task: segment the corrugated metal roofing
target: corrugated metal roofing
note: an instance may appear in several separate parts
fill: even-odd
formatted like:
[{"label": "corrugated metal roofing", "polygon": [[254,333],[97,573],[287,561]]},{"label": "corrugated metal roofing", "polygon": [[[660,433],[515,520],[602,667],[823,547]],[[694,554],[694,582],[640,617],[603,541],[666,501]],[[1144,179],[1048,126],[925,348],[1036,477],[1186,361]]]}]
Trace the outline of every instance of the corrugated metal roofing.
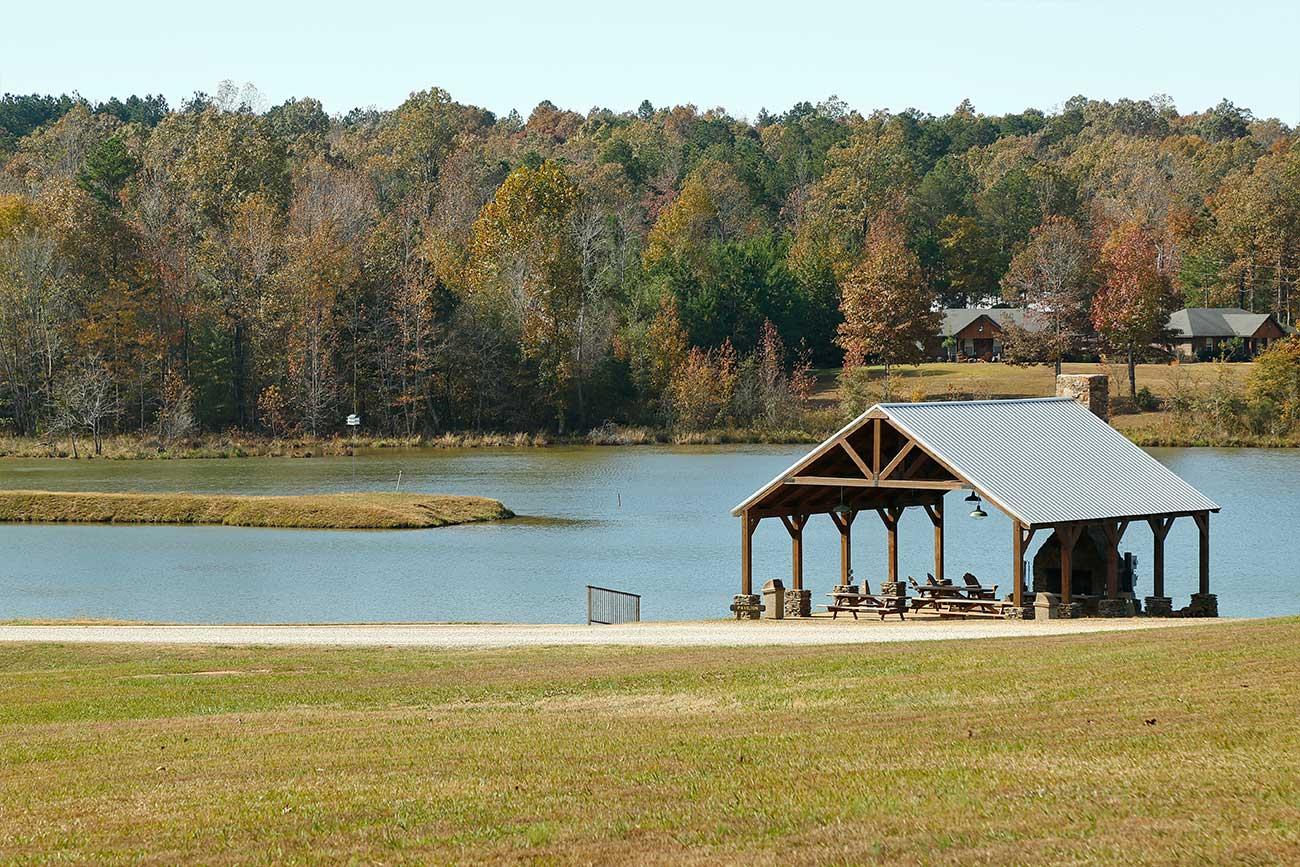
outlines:
[{"label": "corrugated metal roofing", "polygon": [[1038,525],[1063,522],[1219,510],[1219,506],[1076,401],[1064,398],[878,404],[842,429],[732,511],[737,515],[828,450],[837,439],[861,426],[877,411],[999,508],[1025,524]]},{"label": "corrugated metal roofing", "polygon": [[889,420],[976,487],[987,498],[1028,525],[1220,509],[1214,503],[1081,404],[1066,398],[880,404]]}]

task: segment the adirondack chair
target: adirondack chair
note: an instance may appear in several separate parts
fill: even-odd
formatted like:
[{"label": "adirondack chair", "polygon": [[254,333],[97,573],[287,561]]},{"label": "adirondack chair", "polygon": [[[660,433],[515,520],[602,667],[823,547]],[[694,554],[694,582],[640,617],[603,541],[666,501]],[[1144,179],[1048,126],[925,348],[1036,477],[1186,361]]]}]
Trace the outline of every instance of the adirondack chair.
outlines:
[{"label": "adirondack chair", "polygon": [[963,576],[964,581],[968,596],[975,599],[996,599],[997,584],[987,587],[981,584],[978,578],[971,573],[967,572]]}]

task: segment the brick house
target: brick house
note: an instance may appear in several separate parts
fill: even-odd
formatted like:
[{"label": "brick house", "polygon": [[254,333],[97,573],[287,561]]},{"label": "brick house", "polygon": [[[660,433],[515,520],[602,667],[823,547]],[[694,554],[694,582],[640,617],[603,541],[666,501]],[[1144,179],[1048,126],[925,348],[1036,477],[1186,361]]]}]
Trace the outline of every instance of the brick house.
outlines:
[{"label": "brick house", "polygon": [[[1281,325],[1272,314],[1251,312],[1238,308],[1188,308],[1172,313],[1166,327],[1172,336],[1168,347],[1182,358],[1194,359],[1202,350],[1215,348],[1240,337],[1248,354],[1253,357],[1274,341],[1295,333],[1295,329]],[[953,308],[944,310],[940,330],[925,346],[927,356],[936,359],[975,358],[992,361],[1002,355],[1002,337],[1007,327],[1014,324],[1030,331],[1040,331],[1048,325],[1046,318],[1026,315],[1025,308]]]},{"label": "brick house", "polygon": [[1202,350],[1213,350],[1238,338],[1242,340],[1247,354],[1253,357],[1274,341],[1286,337],[1290,330],[1280,324],[1272,314],[1252,313],[1240,308],[1187,308],[1171,314],[1168,327],[1174,336],[1169,347],[1181,357],[1194,359]]},{"label": "brick house", "polygon": [[940,332],[926,344],[926,355],[938,359],[962,357],[990,360],[1000,357],[1002,353],[1002,337],[1007,327],[1014,324],[1032,331],[1042,329],[1046,323],[1038,317],[1027,317],[1025,308],[955,308],[944,310]]}]

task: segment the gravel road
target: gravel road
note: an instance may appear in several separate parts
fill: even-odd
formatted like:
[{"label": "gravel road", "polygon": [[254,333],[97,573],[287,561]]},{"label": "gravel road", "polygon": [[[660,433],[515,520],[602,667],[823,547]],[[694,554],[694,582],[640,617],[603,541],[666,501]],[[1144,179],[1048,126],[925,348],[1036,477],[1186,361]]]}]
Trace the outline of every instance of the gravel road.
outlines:
[{"label": "gravel road", "polygon": [[1202,627],[1229,621],[1225,619],[1192,621],[1153,619],[1047,621],[1041,622],[969,621],[852,622],[815,619],[800,621],[771,621],[651,622],[614,626],[494,624],[329,624],[307,625],[184,625],[102,624],[0,625],[0,642],[116,643],[129,644],[396,646],[456,648],[490,648],[599,645],[679,647],[708,646],[814,645],[1045,636],[1186,626]]}]

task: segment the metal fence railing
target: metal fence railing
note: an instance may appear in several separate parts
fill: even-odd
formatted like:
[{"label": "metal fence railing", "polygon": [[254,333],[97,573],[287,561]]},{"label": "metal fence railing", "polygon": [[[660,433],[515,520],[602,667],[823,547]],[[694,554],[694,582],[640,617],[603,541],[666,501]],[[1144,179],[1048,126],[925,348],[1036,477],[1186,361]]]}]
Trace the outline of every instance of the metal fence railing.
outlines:
[{"label": "metal fence railing", "polygon": [[640,595],[591,585],[587,585],[587,623],[609,625],[640,621]]}]

